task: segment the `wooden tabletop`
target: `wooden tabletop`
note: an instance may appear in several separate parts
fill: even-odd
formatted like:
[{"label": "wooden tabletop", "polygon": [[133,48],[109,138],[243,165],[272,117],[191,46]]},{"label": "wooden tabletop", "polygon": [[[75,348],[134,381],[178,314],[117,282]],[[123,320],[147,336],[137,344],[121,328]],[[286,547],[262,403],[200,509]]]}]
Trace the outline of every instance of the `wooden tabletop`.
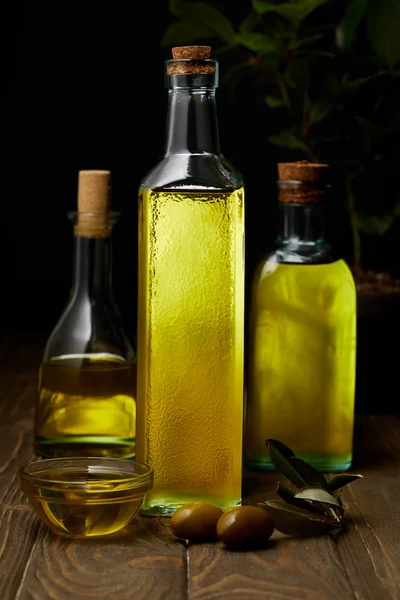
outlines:
[{"label": "wooden tabletop", "polygon": [[[349,519],[347,530],[334,540],[330,536],[296,539],[274,532],[270,548],[254,551],[231,551],[216,543],[189,545],[172,538],[167,519],[139,517],[121,533],[100,539],[72,540],[52,534],[35,516],[18,488],[18,469],[33,458],[32,433],[37,369],[43,347],[43,336],[18,333],[0,337],[0,600],[179,600],[183,599],[226,600],[293,600],[373,600],[400,599],[400,418],[395,415],[358,415],[355,436],[355,459],[351,471],[363,474],[364,478],[350,484],[343,491],[344,506]],[[276,482],[283,477],[273,473],[259,475],[244,475],[244,502],[250,503],[275,497]]]}]

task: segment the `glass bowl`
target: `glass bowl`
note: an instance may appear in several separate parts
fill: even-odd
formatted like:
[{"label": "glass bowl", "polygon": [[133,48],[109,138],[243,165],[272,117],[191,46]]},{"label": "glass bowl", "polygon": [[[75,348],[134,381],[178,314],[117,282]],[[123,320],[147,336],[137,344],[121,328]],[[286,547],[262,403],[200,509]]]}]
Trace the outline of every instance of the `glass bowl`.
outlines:
[{"label": "glass bowl", "polygon": [[33,509],[43,522],[55,533],[82,538],[112,534],[122,529],[137,515],[146,494],[153,486],[153,469],[147,465],[134,460],[117,458],[79,457],[53,458],[35,461],[21,467],[19,472],[21,489],[28,499]]}]

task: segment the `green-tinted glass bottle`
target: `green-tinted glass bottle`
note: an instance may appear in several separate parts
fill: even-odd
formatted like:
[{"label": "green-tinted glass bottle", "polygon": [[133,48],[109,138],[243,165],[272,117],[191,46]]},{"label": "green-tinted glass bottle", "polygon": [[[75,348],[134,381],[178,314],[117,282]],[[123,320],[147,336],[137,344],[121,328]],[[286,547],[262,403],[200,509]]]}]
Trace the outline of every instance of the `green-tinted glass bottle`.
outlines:
[{"label": "green-tinted glass bottle", "polygon": [[282,220],[275,249],[257,266],[252,283],[249,322],[249,345],[244,453],[246,466],[250,469],[273,470],[265,442],[267,438],[277,439],[293,449],[296,455],[320,470],[335,471],[348,469],[352,461],[355,391],[356,347],[356,289],[351,271],[343,259],[335,255],[335,250],[324,241],[323,227],[324,207],[331,199],[330,170],[328,165],[300,161],[296,163],[282,163],[278,165],[279,176],[278,189]]}]

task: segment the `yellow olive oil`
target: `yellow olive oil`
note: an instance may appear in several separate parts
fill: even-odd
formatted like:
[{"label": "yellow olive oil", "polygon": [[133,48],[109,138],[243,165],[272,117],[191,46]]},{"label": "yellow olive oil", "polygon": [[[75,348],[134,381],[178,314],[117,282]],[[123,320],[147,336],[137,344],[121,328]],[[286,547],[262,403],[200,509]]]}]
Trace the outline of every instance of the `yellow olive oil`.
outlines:
[{"label": "yellow olive oil", "polygon": [[249,468],[272,468],[265,442],[267,438],[277,439],[293,449],[296,455],[322,470],[345,470],[350,466],[352,458],[356,355],[356,289],[351,271],[342,259],[326,264],[280,264],[274,260],[266,260],[259,268],[254,279],[250,319],[250,354],[249,358],[245,440],[245,460]]},{"label": "yellow olive oil", "polygon": [[42,364],[39,371],[35,432],[35,452],[43,456],[84,456],[133,457],[135,452],[136,414],[136,364],[129,363],[114,355],[70,355],[54,358]]},{"label": "yellow olive oil", "polygon": [[[120,530],[135,516],[138,511],[147,488],[145,483],[132,489],[132,483],[127,484],[126,473],[100,468],[91,467],[89,473],[85,470],[78,469],[43,472],[39,474],[42,481],[42,486],[31,485],[26,479],[21,482],[22,490],[26,493],[33,508],[40,518],[55,532],[76,537],[89,537],[110,534]],[[82,490],[80,491],[76,483],[82,481]],[[46,480],[49,480],[49,487],[46,486]]]},{"label": "yellow olive oil", "polygon": [[145,514],[170,514],[182,505],[195,500],[206,500],[226,509],[241,502],[243,403],[244,255],[243,188],[227,191],[176,191],[141,189],[139,201],[138,377],[138,416],[137,459],[154,468],[154,487],[147,495],[141,511]]}]

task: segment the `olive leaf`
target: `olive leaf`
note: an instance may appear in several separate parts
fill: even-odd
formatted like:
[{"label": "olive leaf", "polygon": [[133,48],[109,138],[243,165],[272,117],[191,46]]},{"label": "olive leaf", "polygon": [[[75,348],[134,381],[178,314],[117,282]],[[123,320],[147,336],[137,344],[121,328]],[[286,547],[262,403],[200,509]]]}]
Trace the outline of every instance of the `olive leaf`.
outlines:
[{"label": "olive leaf", "polygon": [[311,465],[305,461],[300,458],[293,456],[292,462],[295,466],[297,470],[302,476],[305,481],[310,485],[315,485],[323,488],[327,488],[327,481],[323,474]]},{"label": "olive leaf", "polygon": [[346,485],[360,478],[363,478],[363,475],[359,474],[352,474],[345,473],[339,474],[334,476],[328,481],[327,488],[330,493],[332,493],[339,490]]},{"label": "olive leaf", "polygon": [[296,506],[290,505],[281,500],[269,500],[258,505],[266,511],[274,522],[275,529],[287,535],[298,537],[305,537],[330,533],[334,530],[340,528],[338,522],[330,518],[304,510]]},{"label": "olive leaf", "polygon": [[299,498],[296,498],[294,492],[286,486],[279,481],[276,489],[276,493],[281,497],[281,499],[290,504],[292,504],[304,510],[314,511],[314,506],[308,502]]},{"label": "olive leaf", "polygon": [[[306,499],[302,499],[298,497],[286,486],[278,482],[276,492],[283,500],[300,508],[325,516],[333,518],[337,521],[340,521],[342,515],[342,511],[341,507],[334,507],[330,504],[317,501],[311,501]],[[340,499],[336,500],[341,504]]]},{"label": "olive leaf", "polygon": [[340,491],[343,486],[364,476],[357,474],[344,473],[335,475],[328,481],[322,473],[304,460],[296,457],[294,451],[279,440],[269,438],[265,440],[272,464],[280,472],[294,485],[299,489],[295,492],[285,485],[279,482],[275,491],[282,500],[269,500],[258,505],[268,512],[274,523],[275,528],[282,533],[298,537],[311,536],[323,534],[329,534],[335,539],[336,535],[343,529],[344,517],[343,503],[340,498]]},{"label": "olive leaf", "polygon": [[295,498],[319,502],[333,505],[339,507],[340,505],[337,499],[333,496],[326,490],[315,486],[308,486],[301,489],[295,494]]},{"label": "olive leaf", "polygon": [[301,488],[307,485],[307,481],[303,477],[298,470],[292,459],[295,457],[295,453],[288,447],[278,440],[272,439],[267,439],[266,442],[271,460],[276,469],[284,475],[295,485],[300,488]]}]

